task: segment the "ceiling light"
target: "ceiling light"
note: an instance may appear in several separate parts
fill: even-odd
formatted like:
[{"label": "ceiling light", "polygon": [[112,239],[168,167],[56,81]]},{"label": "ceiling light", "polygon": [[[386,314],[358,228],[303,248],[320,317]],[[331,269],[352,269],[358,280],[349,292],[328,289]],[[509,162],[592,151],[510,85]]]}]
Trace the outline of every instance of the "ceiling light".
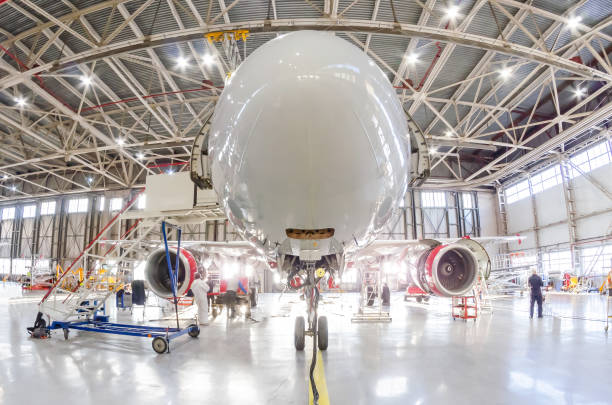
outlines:
[{"label": "ceiling light", "polygon": [[203,64],[209,66],[213,64],[215,60],[215,58],[213,55],[209,54],[205,54],[204,56],[203,54],[202,60]]},{"label": "ceiling light", "polygon": [[586,92],[583,88],[578,87],[574,89],[575,98],[576,97],[580,99],[580,98],[584,97],[584,96]]},{"label": "ceiling light", "polygon": [[81,83],[86,87],[92,84],[92,77],[84,75],[84,76],[81,77]]},{"label": "ceiling light", "polygon": [[139,152],[137,155],[137,159],[142,160],[144,158],[144,154],[143,152]]},{"label": "ceiling light", "polygon": [[16,191],[16,187],[14,184],[12,187],[11,185],[11,190],[14,191]]},{"label": "ceiling light", "polygon": [[459,13],[459,7],[455,5],[451,5],[453,6],[449,6],[446,10],[446,16],[447,18],[452,20],[458,17]]},{"label": "ceiling light", "polygon": [[580,16],[573,16],[569,18],[567,23],[568,27],[568,28],[572,29],[572,30],[577,28],[578,24],[580,24],[580,23],[582,19]]},{"label": "ceiling light", "polygon": [[9,175],[5,174],[4,173],[3,178],[5,180],[9,178]]},{"label": "ceiling light", "polygon": [[90,185],[91,183],[92,185],[93,179],[92,177],[88,177],[87,180],[87,181]]},{"label": "ceiling light", "polygon": [[120,138],[119,137],[116,141],[117,145],[121,146],[124,145],[125,142],[124,139]]},{"label": "ceiling light", "polygon": [[406,61],[411,64],[414,64],[418,62],[418,55],[414,53],[410,53],[412,54],[406,56]]},{"label": "ceiling light", "polygon": [[22,97],[18,97],[14,99],[18,107],[23,107],[27,105],[27,104],[26,100]]},{"label": "ceiling light", "polygon": [[498,72],[501,78],[504,80],[508,79],[511,75],[512,74],[512,70],[508,67],[504,67]]},{"label": "ceiling light", "polygon": [[429,151],[430,154],[433,155],[437,153],[437,152],[436,148],[430,148]]},{"label": "ceiling light", "polygon": [[167,170],[167,174],[170,175],[172,175],[174,172],[175,171],[171,168]]},{"label": "ceiling light", "polygon": [[453,132],[451,130],[447,130],[445,133],[445,134],[447,137],[451,137],[453,136]]},{"label": "ceiling light", "polygon": [[188,58],[182,57],[180,57],[176,59],[176,64],[177,68],[182,69],[186,68],[188,65]]}]

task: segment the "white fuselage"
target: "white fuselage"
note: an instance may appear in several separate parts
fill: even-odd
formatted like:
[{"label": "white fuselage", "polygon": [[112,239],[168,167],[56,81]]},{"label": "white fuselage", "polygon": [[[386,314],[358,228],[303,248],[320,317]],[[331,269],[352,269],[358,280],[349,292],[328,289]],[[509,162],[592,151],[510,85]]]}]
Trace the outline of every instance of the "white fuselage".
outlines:
[{"label": "white fuselage", "polygon": [[389,219],[405,193],[409,174],[409,135],[404,113],[395,92],[386,76],[363,51],[330,33],[301,31],[282,36],[268,42],[256,50],[232,75],[218,101],[210,130],[209,152],[213,184],[230,220],[247,240],[272,243],[285,241],[287,228],[304,229],[334,228],[336,240],[346,249],[370,243]]}]

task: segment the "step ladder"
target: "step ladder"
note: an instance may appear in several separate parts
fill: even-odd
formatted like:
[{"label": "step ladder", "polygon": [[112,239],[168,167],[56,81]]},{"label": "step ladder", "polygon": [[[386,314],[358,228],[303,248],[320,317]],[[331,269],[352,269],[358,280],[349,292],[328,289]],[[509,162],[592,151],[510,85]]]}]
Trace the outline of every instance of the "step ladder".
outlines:
[{"label": "step ladder", "polygon": [[[140,243],[159,225],[161,218],[149,218],[145,221],[138,220],[128,229],[108,249],[105,237],[111,230],[115,224],[120,224],[124,215],[136,202],[138,197],[144,192],[144,188],[132,198],[102,229],[69,266],[61,274],[48,292],[44,295],[39,304],[39,311],[46,315],[52,320],[65,322],[76,319],[93,319],[98,311],[104,306],[105,301],[121,287],[125,280],[118,272],[114,276],[110,270],[114,266],[132,260],[130,256],[140,247]],[[73,274],[73,269],[83,269],[83,277],[74,289],[70,283],[61,283],[68,274]],[[124,249],[115,249],[128,239],[130,243]]]},{"label": "step ladder", "polygon": [[476,298],[476,304],[478,308],[478,312],[483,313],[491,313],[493,312],[491,299],[489,293],[487,283],[481,271],[481,277],[480,275],[479,280],[474,289],[474,294]]}]

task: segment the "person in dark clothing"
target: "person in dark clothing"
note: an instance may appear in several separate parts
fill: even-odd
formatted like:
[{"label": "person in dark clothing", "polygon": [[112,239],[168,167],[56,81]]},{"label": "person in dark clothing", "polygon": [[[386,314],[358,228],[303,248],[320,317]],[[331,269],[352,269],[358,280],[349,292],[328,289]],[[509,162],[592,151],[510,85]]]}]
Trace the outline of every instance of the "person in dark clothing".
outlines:
[{"label": "person in dark clothing", "polygon": [[390,290],[387,284],[388,283],[384,283],[382,290],[382,305],[385,306],[390,306]]},{"label": "person in dark clothing", "polygon": [[528,283],[531,289],[530,312],[530,318],[533,318],[534,307],[534,303],[537,302],[538,306],[538,318],[543,318],[542,310],[542,306],[543,298],[541,288],[543,286],[543,282],[541,277],[537,275],[537,271],[535,268],[532,275],[528,278]]}]

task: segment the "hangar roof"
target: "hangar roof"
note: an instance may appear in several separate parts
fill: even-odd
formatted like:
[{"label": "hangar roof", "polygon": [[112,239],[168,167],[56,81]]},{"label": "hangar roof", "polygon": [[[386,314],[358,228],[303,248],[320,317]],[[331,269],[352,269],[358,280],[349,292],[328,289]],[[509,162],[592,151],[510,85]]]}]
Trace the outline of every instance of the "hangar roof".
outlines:
[{"label": "hangar roof", "polygon": [[[406,109],[424,133],[430,145],[432,175],[424,187],[464,188],[498,185],[538,161],[587,137],[608,137],[607,121],[612,117],[611,82],[612,3],[608,0],[536,0],[523,2],[510,0],[191,0],[0,0],[0,199],[31,198],[37,196],[135,187],[143,184],[146,173],[187,169],[190,145],[213,110],[227,75],[259,46],[285,32],[302,29],[328,30],[363,49],[389,77]],[[248,29],[248,40],[207,41],[207,33]]]}]

